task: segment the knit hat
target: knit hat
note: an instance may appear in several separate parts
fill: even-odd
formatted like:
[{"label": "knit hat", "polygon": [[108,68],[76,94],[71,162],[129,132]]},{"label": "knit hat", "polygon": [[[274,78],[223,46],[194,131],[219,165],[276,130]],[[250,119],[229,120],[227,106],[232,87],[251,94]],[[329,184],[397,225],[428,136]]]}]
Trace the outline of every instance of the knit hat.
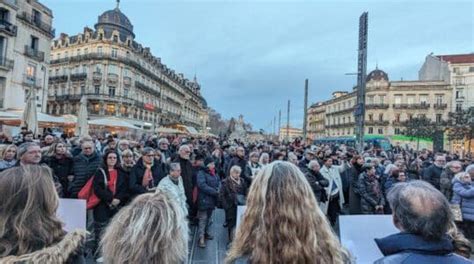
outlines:
[{"label": "knit hat", "polygon": [[204,160],[204,166],[209,167],[207,166],[211,163],[214,163],[215,162],[213,158],[211,157],[206,157]]}]

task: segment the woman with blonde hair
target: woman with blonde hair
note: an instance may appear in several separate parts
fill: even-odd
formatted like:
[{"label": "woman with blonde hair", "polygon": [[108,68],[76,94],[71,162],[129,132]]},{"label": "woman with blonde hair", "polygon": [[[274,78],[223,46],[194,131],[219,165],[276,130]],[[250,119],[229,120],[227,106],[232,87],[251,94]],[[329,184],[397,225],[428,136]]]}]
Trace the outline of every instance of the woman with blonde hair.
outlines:
[{"label": "woman with blonde hair", "polygon": [[318,205],[311,188],[302,172],[294,165],[288,162],[277,161],[267,165],[251,185],[247,200],[247,208],[242,218],[242,222],[238,228],[235,239],[227,256],[226,263],[326,263],[330,264],[337,263],[346,263],[350,261],[348,253],[341,245]]},{"label": "woman with blonde hair", "polygon": [[25,165],[12,168],[0,173],[0,191],[2,198],[0,205],[0,263],[85,263],[81,252],[86,235],[86,231],[77,231],[67,234],[63,229],[63,224],[56,216],[59,200],[54,186],[50,169],[44,166],[34,165]]},{"label": "woman with blonde hair", "polygon": [[143,194],[134,199],[130,204],[117,213],[110,223],[106,230],[101,242],[102,254],[105,263],[165,263],[169,264],[180,263],[185,263],[188,253],[188,228],[184,213],[176,202],[166,192],[158,190],[156,193],[151,193]]},{"label": "woman with blonde hair", "polygon": [[0,164],[0,171],[2,171],[12,167],[16,165],[17,161],[16,157],[17,151],[17,146],[12,144],[13,145],[4,145],[0,150],[0,158],[1,156]]}]

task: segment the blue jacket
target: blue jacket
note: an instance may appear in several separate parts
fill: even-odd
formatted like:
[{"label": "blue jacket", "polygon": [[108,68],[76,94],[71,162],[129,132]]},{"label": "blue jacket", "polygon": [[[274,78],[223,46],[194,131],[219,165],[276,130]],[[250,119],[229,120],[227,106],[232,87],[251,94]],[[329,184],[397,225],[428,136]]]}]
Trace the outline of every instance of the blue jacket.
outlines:
[{"label": "blue jacket", "polygon": [[463,216],[463,220],[474,221],[474,185],[467,183],[463,183],[454,177],[453,182],[453,194],[452,203],[456,204],[460,204],[461,210]]},{"label": "blue jacket", "polygon": [[472,263],[471,261],[454,253],[453,241],[447,236],[443,237],[440,241],[428,241],[417,235],[406,233],[397,233],[381,239],[374,239],[377,245],[385,257],[373,262],[376,264],[443,264],[463,264]]},{"label": "blue jacket", "polygon": [[220,179],[218,175],[212,176],[208,168],[202,167],[199,171],[197,176],[198,196],[198,210],[206,210],[215,209],[219,193]]}]

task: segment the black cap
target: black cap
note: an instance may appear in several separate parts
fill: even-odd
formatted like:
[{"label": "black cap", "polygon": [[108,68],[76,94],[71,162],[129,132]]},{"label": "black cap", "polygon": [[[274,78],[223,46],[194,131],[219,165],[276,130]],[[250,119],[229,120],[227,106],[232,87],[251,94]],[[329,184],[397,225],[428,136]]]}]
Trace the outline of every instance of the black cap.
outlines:
[{"label": "black cap", "polygon": [[204,166],[208,167],[207,166],[211,163],[214,163],[214,159],[211,157],[206,157],[204,160]]}]

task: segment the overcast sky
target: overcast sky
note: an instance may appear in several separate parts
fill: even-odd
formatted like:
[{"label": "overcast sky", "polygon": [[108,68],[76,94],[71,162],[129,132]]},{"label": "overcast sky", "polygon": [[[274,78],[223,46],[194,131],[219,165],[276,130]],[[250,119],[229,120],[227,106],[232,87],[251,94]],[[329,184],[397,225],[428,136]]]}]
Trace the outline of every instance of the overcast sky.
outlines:
[{"label": "overcast sky", "polygon": [[[262,128],[271,132],[270,122],[282,109],[282,123],[286,121],[286,110],[287,100],[291,100],[291,125],[301,127],[303,122],[303,108],[304,78],[310,79],[309,104],[330,98],[334,90],[351,90],[356,81],[356,76],[344,75],[357,71],[358,18],[362,12],[369,11],[368,72],[374,69],[377,63],[379,68],[387,72],[391,80],[417,80],[419,69],[428,53],[453,54],[474,52],[474,1],[461,0],[431,1],[271,1],[255,0],[251,1],[149,0],[121,0],[120,8],[132,22],[137,41],[151,48],[153,54],[162,58],[162,62],[191,79],[196,73],[208,104],[227,118],[243,114],[245,120],[252,123],[255,129]],[[101,13],[115,7],[115,0],[43,0],[42,2],[53,10],[57,36],[62,32],[72,35],[82,32],[84,26],[93,27]]]}]

